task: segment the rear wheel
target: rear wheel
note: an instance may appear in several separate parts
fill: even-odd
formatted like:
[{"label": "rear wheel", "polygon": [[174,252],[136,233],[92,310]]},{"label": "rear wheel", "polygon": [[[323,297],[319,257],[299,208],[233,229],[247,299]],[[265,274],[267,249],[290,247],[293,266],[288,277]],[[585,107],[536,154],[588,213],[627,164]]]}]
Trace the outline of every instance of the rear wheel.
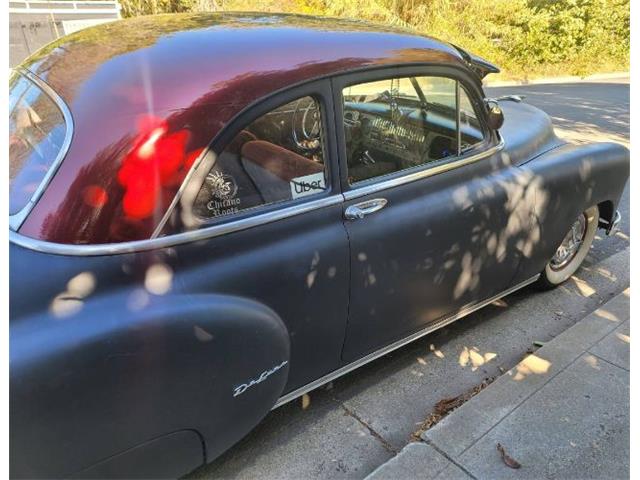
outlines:
[{"label": "rear wheel", "polygon": [[543,288],[552,288],[561,284],[571,277],[577,270],[588,253],[594,238],[598,226],[599,212],[597,206],[593,206],[581,213],[574,222],[567,233],[551,259],[547,264],[540,276],[539,283]]}]

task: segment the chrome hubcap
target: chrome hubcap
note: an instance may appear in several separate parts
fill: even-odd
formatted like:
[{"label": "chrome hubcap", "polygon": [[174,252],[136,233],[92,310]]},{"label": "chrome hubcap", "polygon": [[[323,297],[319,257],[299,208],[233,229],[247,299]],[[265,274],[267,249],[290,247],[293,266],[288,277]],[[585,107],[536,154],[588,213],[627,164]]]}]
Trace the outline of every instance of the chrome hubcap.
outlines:
[{"label": "chrome hubcap", "polygon": [[550,265],[553,270],[559,270],[566,266],[576,255],[584,239],[586,232],[587,220],[585,214],[581,214],[574,223],[555,253],[550,262]]}]

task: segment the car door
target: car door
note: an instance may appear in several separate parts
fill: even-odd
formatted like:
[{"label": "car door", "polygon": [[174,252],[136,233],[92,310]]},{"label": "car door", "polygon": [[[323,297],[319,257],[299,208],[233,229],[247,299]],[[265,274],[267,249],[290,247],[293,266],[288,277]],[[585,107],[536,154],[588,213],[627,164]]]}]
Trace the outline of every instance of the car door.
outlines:
[{"label": "car door", "polygon": [[289,333],[291,348],[288,383],[283,393],[287,393],[339,367],[347,314],[349,269],[348,242],[342,220],[342,204],[337,165],[331,92],[329,80],[321,80],[283,91],[252,106],[234,120],[218,138],[189,181],[172,216],[164,233],[187,230],[218,229],[223,233],[196,243],[178,246],[176,252],[180,259],[180,280],[184,290],[193,293],[216,293],[251,299],[269,307],[282,319]]},{"label": "car door", "polygon": [[526,200],[531,195],[527,178],[502,155],[500,138],[487,128],[480,87],[467,76],[445,68],[384,69],[333,79],[337,131],[341,153],[341,175],[345,198],[344,221],[350,243],[350,304],[343,359],[351,361],[421,329],[451,313],[492,296],[508,287],[527,244],[530,218]]}]

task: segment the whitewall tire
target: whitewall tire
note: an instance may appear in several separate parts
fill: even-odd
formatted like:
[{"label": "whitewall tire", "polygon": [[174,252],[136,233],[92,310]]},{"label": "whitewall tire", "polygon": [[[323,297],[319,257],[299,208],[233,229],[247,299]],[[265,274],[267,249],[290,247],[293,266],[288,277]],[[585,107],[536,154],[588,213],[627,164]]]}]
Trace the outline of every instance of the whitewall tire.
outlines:
[{"label": "whitewall tire", "polygon": [[547,288],[552,288],[561,284],[571,277],[579,268],[588,253],[593,241],[598,227],[599,219],[599,211],[597,206],[592,206],[579,215],[572,225],[551,259],[547,264],[541,274],[539,281],[540,286]]}]

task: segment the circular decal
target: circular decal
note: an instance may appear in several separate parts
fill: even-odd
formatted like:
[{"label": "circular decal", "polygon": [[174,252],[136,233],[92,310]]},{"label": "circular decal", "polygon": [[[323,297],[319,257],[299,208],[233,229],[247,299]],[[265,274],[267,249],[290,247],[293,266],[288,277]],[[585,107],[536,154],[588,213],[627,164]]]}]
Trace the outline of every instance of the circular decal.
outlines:
[{"label": "circular decal", "polygon": [[238,212],[240,208],[240,198],[235,198],[238,191],[238,186],[235,180],[231,175],[225,174],[219,171],[215,171],[208,174],[206,178],[206,182],[209,186],[211,191],[211,200],[205,205],[209,211],[211,216],[215,217],[223,215],[233,214]]},{"label": "circular decal", "polygon": [[221,200],[226,200],[235,197],[238,188],[237,184],[232,176],[216,171],[208,174],[206,178],[206,181],[211,188],[212,197]]}]

